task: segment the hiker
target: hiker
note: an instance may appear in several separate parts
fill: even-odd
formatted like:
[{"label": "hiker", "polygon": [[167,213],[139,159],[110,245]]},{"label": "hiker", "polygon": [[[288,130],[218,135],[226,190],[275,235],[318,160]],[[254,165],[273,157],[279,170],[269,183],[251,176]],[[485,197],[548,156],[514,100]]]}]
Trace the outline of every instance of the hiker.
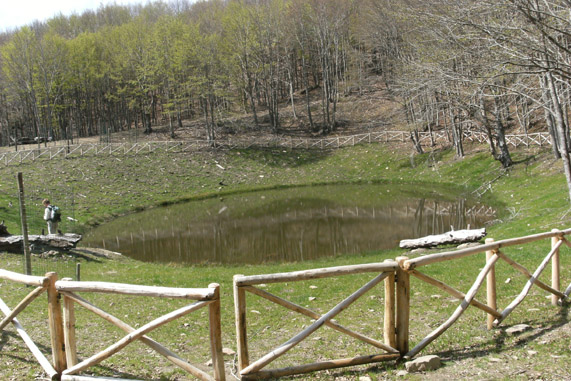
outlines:
[{"label": "hiker", "polygon": [[47,220],[48,234],[57,234],[58,232],[57,227],[58,229],[58,223],[61,219],[61,215],[58,207],[51,205],[49,199],[44,199],[42,203],[45,207],[44,216],[44,220]]}]

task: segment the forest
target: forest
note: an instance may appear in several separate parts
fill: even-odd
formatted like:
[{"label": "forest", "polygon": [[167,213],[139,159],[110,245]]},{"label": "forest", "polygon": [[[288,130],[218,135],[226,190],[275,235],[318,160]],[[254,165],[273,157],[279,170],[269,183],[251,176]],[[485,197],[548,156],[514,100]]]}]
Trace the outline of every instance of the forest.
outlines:
[{"label": "forest", "polygon": [[552,138],[554,156],[561,158],[571,195],[569,117],[571,66],[571,0],[563,0],[341,0],[212,0],[202,1],[173,0],[148,2],[144,5],[101,5],[97,10],[55,17],[0,34],[0,144],[6,146],[30,139],[41,142],[109,134],[138,127],[149,133],[157,124],[169,125],[171,138],[186,118],[200,118],[205,137],[212,142],[225,118],[238,113],[251,115],[255,127],[273,135],[279,133],[283,110],[294,98],[294,94],[305,98],[304,113],[296,122],[309,133],[326,135],[338,128],[337,105],[343,95],[367,93],[371,78],[381,80],[384,87],[401,104],[412,142],[420,154],[424,150],[418,142],[418,132],[446,129],[457,156],[463,156],[462,131],[472,129],[487,133],[490,153],[506,168],[514,164],[504,137],[507,130],[525,134],[537,130],[548,130]]}]

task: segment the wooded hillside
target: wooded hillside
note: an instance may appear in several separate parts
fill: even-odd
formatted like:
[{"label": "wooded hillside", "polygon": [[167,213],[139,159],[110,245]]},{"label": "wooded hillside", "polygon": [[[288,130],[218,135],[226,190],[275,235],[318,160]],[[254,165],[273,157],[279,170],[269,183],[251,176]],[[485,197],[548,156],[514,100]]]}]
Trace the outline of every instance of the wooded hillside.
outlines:
[{"label": "wooded hillside", "polygon": [[0,35],[0,143],[4,145],[33,141],[37,142],[98,135],[103,138],[111,133],[142,125],[147,133],[157,124],[169,124],[172,138],[184,119],[200,118],[206,138],[213,141],[225,118],[236,114],[252,116],[248,126],[278,134],[284,119],[283,110],[294,103],[294,97],[305,99],[303,109],[291,107],[288,117],[306,132],[327,134],[338,128],[338,103],[345,95],[366,93],[372,81],[382,80],[387,91],[399,101],[411,132],[410,137],[418,152],[423,152],[416,132],[446,129],[458,156],[463,156],[462,131],[471,128],[488,133],[490,153],[507,168],[513,163],[504,136],[507,129],[523,132],[547,128],[552,136],[554,155],[563,159],[567,180],[571,185],[570,145],[568,115],[571,66],[571,4],[569,0],[430,1],[370,0],[209,0],[192,4],[183,0],[129,6],[109,5],[80,14],[57,17]]}]

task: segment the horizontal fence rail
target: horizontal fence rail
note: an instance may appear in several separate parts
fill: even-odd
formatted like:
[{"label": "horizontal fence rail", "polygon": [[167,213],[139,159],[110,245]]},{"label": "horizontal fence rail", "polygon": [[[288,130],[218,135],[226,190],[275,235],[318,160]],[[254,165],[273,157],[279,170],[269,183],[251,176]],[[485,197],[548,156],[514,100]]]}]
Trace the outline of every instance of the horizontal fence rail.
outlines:
[{"label": "horizontal fence rail", "polygon": [[[253,147],[259,147],[299,149],[335,149],[369,143],[405,142],[410,139],[410,131],[381,131],[345,136],[315,138],[287,137],[277,136],[270,139],[247,140],[243,139],[222,139],[213,141],[201,140],[169,141],[133,143],[86,143],[43,147],[27,148],[16,151],[8,151],[0,152],[0,163],[7,165],[16,165],[28,161],[34,161],[40,159],[51,160],[57,158],[69,158],[73,157],[110,155],[119,156],[158,152],[186,152],[207,149],[245,149]],[[506,144],[516,147],[542,146],[551,144],[550,134],[546,132],[539,132],[530,134],[506,135]],[[450,137],[444,132],[419,132],[419,142],[426,145],[438,142],[450,142]],[[489,141],[487,135],[482,132],[466,130],[463,134],[464,140],[482,143]]]}]

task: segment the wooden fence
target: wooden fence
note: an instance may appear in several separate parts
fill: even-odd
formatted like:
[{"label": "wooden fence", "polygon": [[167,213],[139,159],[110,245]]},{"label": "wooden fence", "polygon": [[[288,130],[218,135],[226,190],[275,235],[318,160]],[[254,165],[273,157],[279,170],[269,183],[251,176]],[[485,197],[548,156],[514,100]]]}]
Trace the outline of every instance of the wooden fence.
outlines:
[{"label": "wooden fence", "polygon": [[[494,239],[487,239],[484,245],[460,250],[428,255],[413,259],[401,257],[398,263],[403,272],[411,275],[448,293],[462,302],[460,304],[449,318],[406,353],[404,357],[413,357],[454,324],[470,305],[485,311],[488,317],[487,325],[489,329],[500,324],[524,299],[528,294],[531,287],[535,285],[552,294],[552,303],[555,305],[568,299],[571,292],[571,283],[563,293],[560,289],[560,257],[559,248],[564,243],[571,248],[571,244],[564,236],[571,233],[571,229],[562,231],[556,230],[549,232],[494,242]],[[420,267],[474,255],[486,252],[485,264],[470,289],[465,294],[446,284],[419,271]],[[523,289],[515,299],[502,310],[497,308],[495,265],[500,258],[528,279]],[[509,257],[500,249],[516,245],[523,245],[545,239],[551,239],[551,249],[533,273],[526,268]],[[550,286],[538,279],[551,260],[552,266],[552,281]],[[476,300],[475,295],[486,280],[487,299],[486,303]],[[405,302],[401,308],[410,309]]]},{"label": "wooden fence", "polygon": [[[470,305],[487,312],[488,330],[498,325],[525,299],[533,284],[551,293],[553,305],[568,301],[571,290],[571,283],[564,292],[560,290],[560,269],[559,248],[563,243],[571,247],[565,236],[571,233],[569,229],[562,231],[555,231],[495,242],[487,238],[486,244],[475,247],[424,256],[412,259],[403,256],[391,261],[381,263],[339,267],[284,273],[250,276],[235,275],[234,280],[234,294],[238,356],[240,375],[244,380],[270,378],[401,358],[412,358],[453,325]],[[247,339],[246,291],[271,301],[276,304],[315,319],[314,323],[255,362],[250,363]],[[334,277],[365,272],[380,273],[374,279],[322,316],[308,309],[283,299],[253,286],[262,284],[299,281],[324,277]],[[324,324],[387,352],[381,354],[292,366],[287,368],[263,370],[265,366],[298,344]],[[410,285],[410,275],[417,278],[448,293],[459,300],[460,304],[449,318],[409,350],[410,296],[413,292]],[[331,320],[346,307],[384,279],[385,281],[385,301],[383,334],[385,342],[381,343],[374,339],[349,330]],[[464,293],[419,271],[420,267],[457,259],[486,252],[485,264],[468,291]],[[500,258],[528,279],[523,289],[515,299],[503,310],[498,309],[496,297],[495,264]],[[506,255],[500,248],[531,243],[549,238],[552,243],[551,249],[533,273]],[[550,286],[538,279],[551,260],[552,266],[552,281]],[[487,284],[487,299],[485,303],[474,298],[485,280]]]},{"label": "wooden fence", "polygon": [[[398,267],[396,262],[391,261],[381,263],[336,267],[267,275],[247,276],[238,275],[234,276],[234,293],[239,372],[242,379],[249,379],[272,378],[288,375],[306,373],[321,370],[390,360],[394,360],[400,357],[398,346],[399,341],[395,339],[394,324],[395,311],[394,306],[394,275]],[[280,306],[309,317],[316,320],[289,340],[254,362],[250,363],[247,339],[246,298],[246,291],[270,301]],[[321,278],[337,277],[371,272],[377,274],[374,278],[323,315],[270,293],[255,286],[261,284],[290,282]],[[333,329],[369,344],[377,349],[381,349],[384,353],[356,357],[347,359],[339,359],[278,369],[261,370],[267,365],[300,343],[319,328],[325,325]],[[363,295],[385,279],[385,343],[381,342],[375,339],[349,329],[331,320]],[[397,309],[397,319],[402,318]]]},{"label": "wooden fence", "polygon": [[[455,323],[470,305],[486,312],[488,329],[498,326],[519,306],[534,285],[550,293],[552,304],[568,302],[571,292],[571,284],[563,291],[561,287],[560,263],[560,249],[562,245],[571,246],[565,236],[571,234],[571,228],[498,241],[487,239],[485,244],[474,247],[428,255],[412,259],[401,257],[380,263],[353,265],[274,274],[246,276],[234,275],[234,301],[239,375],[243,380],[279,377],[341,367],[414,357]],[[203,289],[187,289],[139,286],[99,282],[77,282],[69,280],[58,281],[56,273],[49,273],[44,277],[27,276],[0,269],[0,278],[36,287],[12,310],[0,299],[0,309],[6,316],[0,323],[0,330],[11,322],[50,378],[70,381],[90,378],[74,375],[111,356],[135,340],[139,340],[182,369],[201,379],[225,380],[221,346],[219,285],[213,284]],[[288,340],[254,361],[250,362],[247,328],[246,292],[311,318],[315,321]],[[154,329],[187,314],[207,306],[209,307],[210,343],[214,369],[214,377],[201,371],[146,335]],[[316,279],[338,277],[371,273],[374,277],[323,315],[263,290],[262,284],[295,282]],[[263,369],[297,345],[324,325],[382,351],[382,353],[296,365],[284,368]],[[78,295],[82,292],[108,293],[151,297],[191,299],[196,302],[157,318],[137,329],[100,309]],[[411,294],[410,275],[448,293],[461,302],[452,315],[409,350],[409,342]],[[127,335],[100,352],[78,363],[76,352],[74,302],[98,316],[125,331]],[[384,296],[383,341],[347,328],[333,320],[340,312],[384,281]],[[420,271],[420,268],[485,253],[486,257],[483,267],[466,293]],[[49,361],[27,334],[15,317],[45,291],[48,295],[49,323],[53,362]],[[503,310],[497,307],[495,268],[500,259],[528,278],[522,290]],[[519,246],[550,239],[551,249],[533,272],[508,256],[504,249],[514,246]],[[551,285],[538,279],[551,261]],[[486,281],[487,301],[479,301],[474,297]],[[63,315],[60,303],[59,295],[63,295]]]},{"label": "wooden fence", "polygon": [[[204,140],[171,141],[132,143],[86,143],[70,145],[56,145],[52,146],[21,149],[17,151],[6,151],[0,152],[0,163],[7,165],[14,165],[40,159],[51,160],[57,158],[69,158],[73,157],[110,155],[121,156],[157,152],[185,152],[206,149],[244,149],[254,147],[263,147],[291,149],[334,149],[368,143],[404,142],[410,140],[410,131],[381,131],[354,135],[320,138],[300,138],[276,136],[270,139],[247,140],[237,139],[218,140],[211,142]],[[551,139],[548,132],[513,135],[506,135],[507,144],[516,147],[542,146],[551,144]],[[419,132],[419,141],[425,145],[435,142],[449,142],[451,138],[444,132]],[[486,143],[488,138],[485,133],[466,130],[464,134],[464,139],[471,142]]]},{"label": "wooden fence", "polygon": [[[0,299],[0,308],[6,316],[0,324],[0,331],[11,321],[50,379],[66,381],[97,379],[97,377],[77,376],[76,374],[112,356],[134,341],[139,340],[175,365],[201,380],[225,380],[225,374],[222,350],[220,320],[220,293],[218,284],[211,284],[206,288],[176,288],[145,286],[102,282],[82,282],[65,279],[58,281],[56,273],[49,273],[44,277],[32,277],[0,269],[0,278],[38,287],[23,299],[13,311]],[[192,365],[162,345],[146,335],[153,330],[179,318],[205,307],[209,309],[210,348],[214,372],[213,376]],[[193,303],[159,317],[137,329],[99,308],[77,294],[78,292],[98,293],[193,300]],[[75,324],[75,303],[126,332],[125,336],[105,349],[78,363]],[[19,313],[44,291],[48,293],[49,322],[53,364],[49,361],[28,336],[16,318]],[[63,315],[59,296],[63,294]]]}]

